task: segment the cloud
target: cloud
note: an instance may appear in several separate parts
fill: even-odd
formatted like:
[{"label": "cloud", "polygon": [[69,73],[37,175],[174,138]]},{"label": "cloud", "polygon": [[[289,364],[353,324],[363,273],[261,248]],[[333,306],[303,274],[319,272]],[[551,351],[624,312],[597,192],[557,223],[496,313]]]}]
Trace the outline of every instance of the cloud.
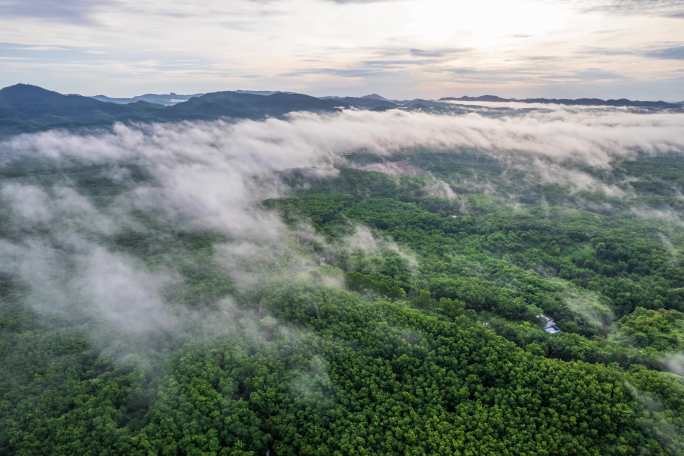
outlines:
[{"label": "cloud", "polygon": [[282,74],[282,76],[289,77],[294,77],[314,75],[332,76],[346,78],[363,78],[377,76],[385,72],[386,69],[376,65],[372,65],[367,68],[362,67],[346,68],[306,68],[293,70]]},{"label": "cloud", "polygon": [[608,56],[633,56],[643,54],[647,50],[640,51],[633,49],[614,48],[610,48],[591,46],[583,48],[580,52],[584,54],[590,54]]},{"label": "cloud", "polygon": [[[275,280],[289,283],[300,280],[325,286],[342,286],[342,277],[331,268],[326,256],[347,249],[389,249],[410,259],[411,255],[360,226],[342,245],[330,245],[309,228],[286,226],[277,214],[263,206],[263,200],[288,195],[280,176],[293,169],[329,174],[346,163],[347,154],[360,150],[387,157],[424,149],[458,152],[465,149],[499,159],[502,164],[525,173],[531,180],[559,184],[572,190],[596,191],[619,197],[621,190],[598,181],[586,168],[609,169],[615,162],[644,153],[684,152],[684,115],[672,113],[642,113],[610,109],[592,110],[547,109],[488,116],[486,110],[459,116],[400,111],[375,112],[350,110],[333,114],[293,113],[289,118],[229,123],[223,121],[151,125],[116,126],[110,131],[79,133],[56,131],[17,136],[0,143],[0,170],[29,165],[44,168],[83,166],[99,170],[122,190],[106,199],[95,199],[70,180],[55,176],[51,182],[13,180],[0,186],[0,211],[4,218],[0,243],[0,272],[13,275],[30,288],[26,300],[38,313],[89,322],[91,338],[103,346],[116,345],[122,354],[148,345],[149,338],[184,338],[196,332],[227,335],[232,331],[250,331],[258,335],[262,316],[253,315],[236,304],[242,292]],[[157,243],[166,237],[140,221],[136,213],[172,230],[215,234],[214,253],[201,259],[202,265],[218,268],[235,286],[235,291],[201,312],[174,301],[172,291],[185,283],[178,264],[164,256],[152,262],[116,248],[114,238],[123,233],[153,236]],[[449,185],[434,179],[424,190],[432,196],[450,199],[458,197]],[[124,169],[144,169],[145,179],[133,179]],[[385,171],[402,173],[401,167],[391,166]]]},{"label": "cloud", "polygon": [[367,60],[362,62],[362,66],[383,68],[387,69],[392,68],[401,68],[409,66],[423,65],[436,63],[441,60],[435,59],[415,59],[405,58],[403,59],[381,59]]},{"label": "cloud", "polygon": [[625,77],[617,73],[605,70],[598,68],[586,68],[588,69],[579,70],[574,73],[573,76],[580,79],[585,80],[595,81],[602,80],[609,80],[622,79]]},{"label": "cloud", "polygon": [[393,2],[408,1],[406,0],[325,0],[323,1],[331,2],[339,4],[361,4],[382,3],[389,3]]},{"label": "cloud", "polygon": [[684,377],[684,353],[676,353],[667,357],[664,361],[667,368],[672,372]]},{"label": "cloud", "polygon": [[650,46],[639,49],[602,48],[593,47],[585,48],[583,52],[591,54],[610,56],[620,56],[643,57],[667,60],[679,60],[684,59],[684,45],[674,45],[676,46],[662,47],[655,47]]},{"label": "cloud", "polygon": [[15,182],[5,184],[0,187],[0,201],[10,208],[15,217],[5,225],[19,231],[32,231],[49,229],[66,231],[76,228],[85,232],[111,234],[115,231],[116,224],[113,217],[100,214],[90,201],[72,188],[67,186],[57,186],[47,189],[33,185]]},{"label": "cloud", "polygon": [[235,18],[237,24],[243,26],[249,26],[257,17],[262,19],[273,16],[280,16],[285,14],[285,10],[273,8],[271,5],[282,3],[278,0],[273,1],[263,0],[243,0],[227,9],[219,3],[207,5],[199,8],[189,3],[170,4],[165,2],[156,3],[152,1],[135,2],[128,0],[38,0],[25,1],[21,0],[0,0],[0,16],[20,18],[31,18],[50,21],[90,25],[95,23],[94,16],[100,12],[113,12],[152,17],[162,17],[182,19],[192,18],[221,17]]},{"label": "cloud", "polygon": [[252,187],[253,177],[267,178],[275,172],[298,167],[331,167],[342,160],[347,152],[364,149],[383,155],[414,147],[454,148],[474,148],[484,153],[549,160],[561,165],[568,161],[598,168],[607,167],[616,160],[640,153],[678,152],[684,149],[684,137],[680,134],[684,123],[684,115],[673,113],[642,114],[620,110],[578,110],[559,108],[552,111],[534,111],[502,117],[494,117],[474,112],[463,117],[393,110],[385,112],[346,111],[330,115],[295,113],[285,120],[271,119],[262,122],[248,121],[231,124],[222,122],[134,127],[117,126],[112,133],[96,135],[77,135],[61,132],[50,132],[16,137],[2,144],[5,161],[29,152],[54,157],[74,157],[87,161],[144,159],[155,172],[166,195],[172,195],[176,212],[187,212],[191,219],[212,225],[231,226],[227,221],[221,221],[221,207],[243,208],[245,202],[251,203],[272,192],[260,182],[261,191]]},{"label": "cloud", "polygon": [[15,137],[5,142],[2,147],[10,154],[18,154],[21,149],[40,150],[54,156],[76,156],[85,160],[94,160],[130,158],[140,154],[148,159],[169,159],[190,161],[188,172],[199,165],[233,174],[238,163],[242,172],[249,171],[258,175],[288,168],[332,164],[346,152],[365,148],[384,153],[417,146],[452,147],[474,147],[483,151],[507,151],[560,159],[573,159],[594,166],[606,165],[612,158],[634,154],[638,151],[653,152],[677,151],[684,146],[681,130],[684,116],[674,113],[643,114],[607,109],[596,112],[575,112],[568,110],[550,112],[534,112],[502,118],[479,115],[451,116],[393,110],[385,112],[345,111],[330,115],[295,113],[285,120],[247,121],[231,124],[220,121],[200,124],[158,125],[135,127],[117,126],[112,133],[100,135],[77,135],[61,132],[51,132]]},{"label": "cloud", "polygon": [[371,56],[363,60],[359,60],[348,66],[344,67],[305,68],[293,70],[282,74],[282,76],[293,77],[312,75],[324,75],[345,78],[364,78],[396,75],[398,70],[420,70],[428,67],[432,67],[449,62],[456,56],[471,52],[469,48],[410,49],[391,47],[371,49]]},{"label": "cloud", "polygon": [[172,331],[178,324],[169,306],[165,305],[162,291],[164,286],[178,279],[170,272],[151,271],[139,260],[120,253],[115,253],[72,232],[64,239],[54,242],[33,238],[21,243],[0,242],[0,251],[5,259],[2,272],[13,274],[32,287],[27,299],[30,305],[41,314],[78,321],[87,318],[94,320],[98,328],[113,332],[119,336],[149,336],[159,332]]},{"label": "cloud", "polygon": [[526,59],[531,62],[504,69],[499,68],[453,67],[441,67],[430,71],[437,73],[443,73],[454,76],[452,80],[469,83],[498,83],[527,82],[534,80],[540,83],[552,85],[575,83],[585,83],[591,81],[608,81],[626,78],[618,73],[598,68],[589,68],[565,72],[557,71],[555,66],[544,68],[543,63],[555,63],[556,59],[543,56],[534,56]]},{"label": "cloud", "polygon": [[21,0],[0,0],[0,16],[5,17],[22,17],[53,21],[81,24],[91,23],[93,20],[93,15],[100,9],[104,7],[116,7],[117,0],[33,0],[29,1]]},{"label": "cloud", "polygon": [[621,15],[654,15],[667,17],[678,16],[684,13],[684,5],[681,0],[572,0],[587,12],[600,12]]},{"label": "cloud", "polygon": [[467,53],[471,51],[471,48],[448,48],[426,49],[421,49],[413,48],[409,50],[410,55],[417,57],[445,57]]},{"label": "cloud", "polygon": [[[630,210],[635,216],[650,220],[656,220],[662,223],[662,227],[673,226],[680,228],[684,227],[684,221],[675,209],[664,207],[655,208],[643,207],[634,207]],[[666,248],[671,251],[673,246],[670,243],[669,248],[666,244]]]},{"label": "cloud", "polygon": [[591,291],[583,290],[570,286],[566,286],[562,295],[563,301],[570,311],[574,312],[590,325],[596,328],[608,329],[614,320],[614,315],[610,307],[600,300],[599,295]]},{"label": "cloud", "polygon": [[[576,69],[597,67],[644,83],[638,95],[625,86],[616,91],[605,85],[611,96],[647,96],[651,92],[667,93],[662,79],[669,67],[632,65],[624,58],[599,59],[573,51],[591,43],[603,25],[582,16],[582,8],[568,8],[568,3],[589,7],[610,6],[618,2],[559,2],[558,15],[550,16],[548,21],[526,24],[526,18],[552,10],[545,0],[527,0],[520,10],[529,10],[531,14],[496,25],[489,14],[499,2],[474,7],[421,4],[417,0],[395,3],[314,1],[299,2],[235,0],[229,3],[212,0],[200,6],[191,2],[75,0],[55,1],[0,0],[0,16],[5,18],[1,40],[26,46],[0,49],[5,86],[22,80],[40,85],[49,84],[61,91],[99,93],[124,96],[153,91],[204,92],[231,88],[273,88],[319,94],[384,92],[393,98],[444,96],[449,89],[471,89],[486,92],[505,90],[507,95],[537,95],[543,90],[564,90],[548,79],[559,73],[571,73]],[[644,13],[642,18],[611,17],[607,26],[616,33],[610,42],[639,49],[662,39],[660,22]],[[467,65],[482,68],[483,72],[468,79],[434,76],[446,67]],[[600,89],[593,86],[594,79],[576,79],[569,96],[582,96]],[[198,30],[189,41],[173,33],[180,25]],[[553,66],[548,58],[527,64],[525,54],[557,55]],[[627,26],[640,28],[639,36],[626,37]],[[231,43],[230,52],[209,43]],[[669,40],[679,41],[681,36],[674,27]],[[664,28],[673,25],[672,20],[658,18]],[[308,27],[312,13],[316,18],[316,28]],[[53,47],[50,51],[31,47],[37,44]],[[574,24],[567,33],[561,30],[564,23]],[[376,24],[372,19],[380,14],[386,19]],[[510,15],[508,2],[499,3]],[[679,14],[673,7],[669,13],[670,18]],[[75,24],[88,26],[78,30],[71,27]],[[349,26],[335,27],[340,20]],[[446,14],[434,13],[442,7]],[[118,29],[126,23],[125,33]],[[268,47],[273,40],[280,45]],[[577,32],[588,27],[584,35]]]},{"label": "cloud", "polygon": [[643,55],[649,57],[670,60],[684,60],[684,45],[679,45],[681,46],[677,46],[659,49],[647,52]]},{"label": "cloud", "polygon": [[209,74],[213,73],[230,74],[230,70],[214,68],[210,62],[197,57],[185,57],[181,54],[175,54],[171,52],[154,52],[142,49],[131,49],[123,52],[95,47],[62,46],[47,44],[34,44],[8,43],[0,43],[0,57],[6,64],[37,65],[44,69],[49,68],[58,71],[68,67],[81,67],[82,71],[87,72],[94,70],[101,71],[106,68],[114,66],[120,69],[125,66],[119,62],[135,60],[136,64],[131,70],[135,72],[150,74],[162,72],[169,74],[176,72],[183,72],[187,74]]}]

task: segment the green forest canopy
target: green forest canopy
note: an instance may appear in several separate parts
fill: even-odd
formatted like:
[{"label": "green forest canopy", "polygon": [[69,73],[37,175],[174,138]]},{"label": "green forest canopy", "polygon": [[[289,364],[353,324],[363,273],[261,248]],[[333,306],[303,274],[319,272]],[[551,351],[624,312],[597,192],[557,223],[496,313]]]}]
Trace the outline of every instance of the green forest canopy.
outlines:
[{"label": "green forest canopy", "polygon": [[[173,266],[183,280],[163,289],[170,305],[190,309],[186,336],[156,335],[132,350],[122,340],[104,345],[91,335],[98,322],[37,312],[29,288],[7,272],[0,275],[0,450],[1,454],[178,454],[273,455],[317,454],[582,455],[683,454],[684,388],[681,377],[668,371],[668,360],[684,348],[684,232],[678,223],[639,217],[634,207],[682,208],[675,192],[684,188],[684,160],[677,156],[643,157],[623,163],[601,179],[623,183],[625,175],[635,180],[631,197],[616,199],[601,193],[576,192],[509,173],[497,160],[477,159],[471,152],[426,151],[389,160],[404,160],[432,174],[400,177],[356,169],[356,165],[388,160],[360,154],[335,176],[313,178],[293,172],[282,176],[292,190],[287,197],[263,201],[264,208],[276,211],[291,228],[310,223],[317,235],[293,240],[294,250],[317,265],[304,281],[282,274],[277,264],[251,287],[242,287],[214,259],[225,238],[221,233],[171,225],[149,213],[136,213],[138,225],[105,240],[109,248],[136,258],[153,270]],[[77,167],[38,173],[30,166],[5,170],[3,179],[46,186],[68,182],[101,207],[126,188],[92,170]],[[228,299],[232,310],[229,330],[196,330],[193,315],[212,312]],[[346,243],[360,227],[367,227],[375,241],[373,249]],[[40,232],[19,232],[5,224],[1,237],[15,240],[46,235]],[[437,178],[448,184],[456,196],[437,197],[428,190]],[[555,320],[562,333],[546,334],[538,317],[541,313]],[[488,185],[486,192],[466,184],[470,179]],[[133,180],[150,179],[132,167]]]}]

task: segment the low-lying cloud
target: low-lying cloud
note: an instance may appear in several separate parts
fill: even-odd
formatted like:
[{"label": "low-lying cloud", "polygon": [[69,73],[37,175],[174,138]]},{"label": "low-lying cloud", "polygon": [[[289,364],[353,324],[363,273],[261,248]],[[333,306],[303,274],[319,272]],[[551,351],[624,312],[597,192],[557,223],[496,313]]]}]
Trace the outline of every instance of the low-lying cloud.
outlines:
[{"label": "low-lying cloud", "polygon": [[[230,123],[226,121],[144,125],[116,125],[112,130],[83,133],[56,131],[16,136],[0,144],[0,168],[7,171],[15,168],[65,170],[86,166],[95,167],[123,189],[104,200],[95,198],[69,176],[41,182],[41,175],[4,179],[0,186],[0,210],[9,215],[1,233],[0,252],[5,259],[0,272],[18,278],[30,288],[26,301],[41,314],[57,313],[97,322],[94,339],[99,331],[134,339],[183,331],[189,321],[195,326],[232,328],[239,312],[230,297],[223,297],[210,313],[202,314],[168,302],[167,290],[185,279],[172,263],[154,265],[116,248],[111,240],[114,235],[132,231],[144,233],[147,228],[139,221],[140,213],[182,230],[218,233],[213,260],[235,282],[236,290],[261,285],[269,276],[314,281],[324,286],[342,286],[343,279],[333,271],[320,272],[323,261],[305,243],[318,243],[323,255],[332,250],[381,247],[411,257],[389,241],[377,241],[365,228],[358,228],[343,247],[328,244],[309,229],[288,227],[277,213],[263,206],[263,200],[287,195],[288,190],[278,176],[291,169],[309,169],[320,175],[332,175],[340,166],[349,166],[347,154],[361,151],[386,157],[416,153],[426,149],[457,152],[466,150],[496,158],[505,165],[531,173],[534,178],[577,189],[599,191],[619,197],[621,189],[598,182],[586,169],[609,169],[616,162],[641,154],[684,152],[684,114],[672,113],[642,113],[608,108],[604,110],[543,110],[493,116],[476,112],[457,116],[395,110],[385,112],[347,111],[326,115],[299,112],[284,119]],[[435,178],[426,194],[443,199],[457,199],[451,186]],[[126,167],[142,169],[146,178],[132,178]],[[394,164],[378,170],[401,174],[403,168]]]}]

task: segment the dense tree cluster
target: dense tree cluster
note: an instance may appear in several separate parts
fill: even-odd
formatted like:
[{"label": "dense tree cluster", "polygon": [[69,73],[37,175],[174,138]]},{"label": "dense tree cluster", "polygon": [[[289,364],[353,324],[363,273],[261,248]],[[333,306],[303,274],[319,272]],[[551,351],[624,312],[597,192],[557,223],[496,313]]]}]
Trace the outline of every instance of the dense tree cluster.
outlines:
[{"label": "dense tree cluster", "polygon": [[[684,234],[678,226],[660,224],[633,216],[629,207],[662,198],[661,186],[683,185],[680,176],[648,157],[624,164],[604,180],[644,174],[633,202],[616,202],[604,195],[577,195],[507,175],[500,163],[480,155],[416,151],[403,159],[432,172],[433,176],[401,177],[345,168],[338,176],[314,179],[295,172],[282,177],[295,190],[289,198],[263,202],[293,227],[308,222],[320,237],[297,246],[301,251],[344,279],[333,287],[273,277],[245,290],[212,258],[225,236],[218,233],[188,230],[159,223],[151,213],[137,214],[144,229],[120,233],[108,240],[110,247],[136,257],[151,267],[173,266],[182,280],[164,289],[170,305],[207,312],[226,299],[234,300],[235,330],[156,338],[137,353],[122,357],[115,347],[98,345],[91,336],[92,321],[40,315],[27,304],[26,286],[5,273],[0,280],[0,454],[95,454],[350,455],[402,454],[421,455],[681,455],[684,424],[684,387],[681,376],[667,371],[684,345],[684,265],[678,250],[684,245]],[[116,195],[116,184],[99,177],[97,171],[62,170],[97,200]],[[381,242],[372,248],[343,245],[358,225],[368,226]],[[467,178],[494,184],[496,192],[458,191]],[[456,194],[446,198],[430,194],[436,177],[451,182]],[[554,319],[563,332],[547,335],[539,318],[542,314]],[[358,165],[383,161],[371,155],[349,157]],[[595,201],[614,204],[608,211]],[[6,228],[5,237],[22,235]]]}]

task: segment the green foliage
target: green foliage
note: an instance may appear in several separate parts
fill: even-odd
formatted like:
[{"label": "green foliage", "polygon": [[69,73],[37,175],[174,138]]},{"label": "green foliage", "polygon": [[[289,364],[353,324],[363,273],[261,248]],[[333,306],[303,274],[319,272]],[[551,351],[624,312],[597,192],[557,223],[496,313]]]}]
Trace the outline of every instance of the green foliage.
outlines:
[{"label": "green foliage", "polygon": [[[638,219],[630,210],[637,205],[666,200],[677,206],[669,189],[683,186],[681,175],[663,165],[682,166],[678,159],[646,157],[622,164],[603,180],[616,183],[640,176],[633,200],[616,201],[598,194],[570,194],[563,188],[530,182],[493,159],[474,153],[413,152],[396,158],[432,172],[433,176],[398,177],[344,168],[337,177],[313,179],[297,172],[282,177],[296,190],[288,199],[264,201],[264,206],[278,211],[292,228],[309,221],[323,240],[301,242],[296,246],[319,267],[310,277],[332,270],[343,276],[344,290],[269,278],[247,290],[238,289],[215,258],[216,246],[228,240],[219,233],[183,229],[161,222],[153,212],[136,214],[139,225],[106,239],[107,247],[140,259],[151,269],[172,269],[181,279],[164,289],[166,303],[193,316],[211,315],[227,297],[235,301],[235,316],[210,332],[143,340],[138,354],[128,358],[93,335],[93,321],[35,314],[25,286],[3,273],[0,282],[0,454],[98,454],[345,455],[349,454],[548,455],[661,455],[682,453],[684,394],[681,377],[665,371],[667,357],[684,348],[684,267],[679,252],[684,245],[682,227]],[[96,170],[64,169],[61,174],[40,173],[32,178],[47,184],[67,176],[98,204],[108,204],[126,185],[108,181]],[[353,249],[342,245],[357,223],[371,227],[375,238],[393,240],[377,248]],[[436,176],[446,180],[457,193],[455,199],[438,199],[426,189]],[[563,332],[547,335],[538,316],[552,317]],[[361,154],[349,158],[357,165],[390,159]],[[2,226],[3,238],[21,238],[24,234]],[[131,179],[148,179],[131,167]]]},{"label": "green foliage", "polygon": [[663,352],[675,351],[684,349],[684,314],[678,311],[662,309],[654,310],[638,307],[634,312],[620,320],[616,338],[630,343],[641,348],[647,348]]}]

